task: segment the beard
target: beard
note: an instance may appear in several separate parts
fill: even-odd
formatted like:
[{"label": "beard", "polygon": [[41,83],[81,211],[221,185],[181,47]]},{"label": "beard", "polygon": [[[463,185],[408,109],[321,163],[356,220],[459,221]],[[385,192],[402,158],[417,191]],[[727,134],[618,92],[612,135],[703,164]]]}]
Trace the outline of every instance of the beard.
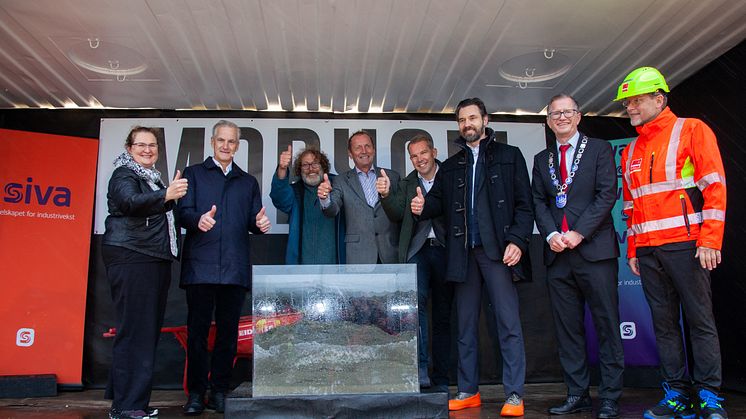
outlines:
[{"label": "beard", "polygon": [[465,140],[468,143],[472,143],[478,141],[482,136],[485,133],[484,126],[480,126],[482,127],[474,127],[473,134],[467,134],[465,130],[461,132],[462,136]]},{"label": "beard", "polygon": [[300,174],[303,181],[306,185],[314,187],[319,185],[321,182],[323,177],[323,173],[319,171],[319,173]]}]

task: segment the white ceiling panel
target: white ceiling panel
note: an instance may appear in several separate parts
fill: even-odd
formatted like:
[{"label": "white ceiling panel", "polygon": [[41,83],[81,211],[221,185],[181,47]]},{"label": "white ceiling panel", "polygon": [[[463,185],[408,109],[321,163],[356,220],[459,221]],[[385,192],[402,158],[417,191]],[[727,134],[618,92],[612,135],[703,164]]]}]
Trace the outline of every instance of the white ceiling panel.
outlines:
[{"label": "white ceiling panel", "polygon": [[448,113],[465,97],[481,96],[492,113],[542,113],[548,98],[563,91],[574,95],[588,114],[619,115],[621,108],[612,101],[617,85],[629,71],[644,64],[659,67],[673,87],[746,38],[746,0],[629,0],[624,2],[573,0],[402,0],[131,0],[0,0],[0,107],[82,107],[345,112],[401,112]]}]

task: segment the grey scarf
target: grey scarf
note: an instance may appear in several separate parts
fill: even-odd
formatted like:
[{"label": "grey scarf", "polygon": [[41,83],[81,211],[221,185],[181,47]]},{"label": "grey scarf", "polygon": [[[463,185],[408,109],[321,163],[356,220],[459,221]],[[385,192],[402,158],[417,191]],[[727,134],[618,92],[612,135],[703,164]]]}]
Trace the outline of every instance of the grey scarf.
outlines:
[{"label": "grey scarf", "polygon": [[[166,188],[162,181],[160,172],[154,168],[146,168],[137,163],[128,152],[122,152],[114,161],[115,168],[123,166],[135,172],[137,176],[146,181],[153,191],[157,191]],[[175,258],[178,254],[178,248],[176,238],[175,220],[172,209],[166,212],[169,229],[170,252]]]}]

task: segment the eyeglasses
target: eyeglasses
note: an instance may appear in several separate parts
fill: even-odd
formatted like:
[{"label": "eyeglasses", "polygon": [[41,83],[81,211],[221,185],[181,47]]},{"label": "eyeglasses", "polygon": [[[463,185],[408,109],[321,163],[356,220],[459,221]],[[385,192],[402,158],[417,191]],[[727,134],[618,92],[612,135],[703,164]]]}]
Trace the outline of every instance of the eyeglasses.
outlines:
[{"label": "eyeglasses", "polygon": [[139,149],[143,149],[147,148],[153,150],[159,149],[158,148],[158,144],[156,143],[148,143],[136,142],[138,143],[133,143],[132,146]]},{"label": "eyeglasses", "polygon": [[637,107],[642,103],[645,101],[642,99],[646,99],[650,97],[654,97],[660,93],[651,93],[649,94],[648,94],[636,97],[622,101],[622,106],[626,108],[631,107],[629,106]]},{"label": "eyeglasses", "polygon": [[305,170],[307,170],[311,168],[315,169],[319,169],[320,167],[320,163],[316,162],[312,163],[305,163],[301,164],[301,168]]},{"label": "eyeglasses", "polygon": [[563,110],[560,110],[556,111],[548,112],[548,116],[553,120],[557,120],[564,116],[569,119],[573,117],[576,113],[580,112],[578,110],[574,109],[567,109]]}]

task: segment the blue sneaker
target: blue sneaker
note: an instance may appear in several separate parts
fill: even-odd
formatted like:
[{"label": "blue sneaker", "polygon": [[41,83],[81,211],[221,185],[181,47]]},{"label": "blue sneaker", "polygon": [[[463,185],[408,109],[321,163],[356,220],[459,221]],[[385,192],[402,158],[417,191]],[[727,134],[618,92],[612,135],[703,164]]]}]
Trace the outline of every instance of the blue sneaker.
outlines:
[{"label": "blue sneaker", "polygon": [[644,419],[693,419],[697,416],[689,397],[675,390],[671,389],[668,383],[664,382],[662,386],[665,391],[665,397],[655,406],[645,411],[644,414]]},{"label": "blue sneaker", "polygon": [[725,400],[716,394],[706,389],[701,389],[698,393],[699,400],[700,418],[703,419],[727,419],[727,414],[723,408],[721,402]]}]

